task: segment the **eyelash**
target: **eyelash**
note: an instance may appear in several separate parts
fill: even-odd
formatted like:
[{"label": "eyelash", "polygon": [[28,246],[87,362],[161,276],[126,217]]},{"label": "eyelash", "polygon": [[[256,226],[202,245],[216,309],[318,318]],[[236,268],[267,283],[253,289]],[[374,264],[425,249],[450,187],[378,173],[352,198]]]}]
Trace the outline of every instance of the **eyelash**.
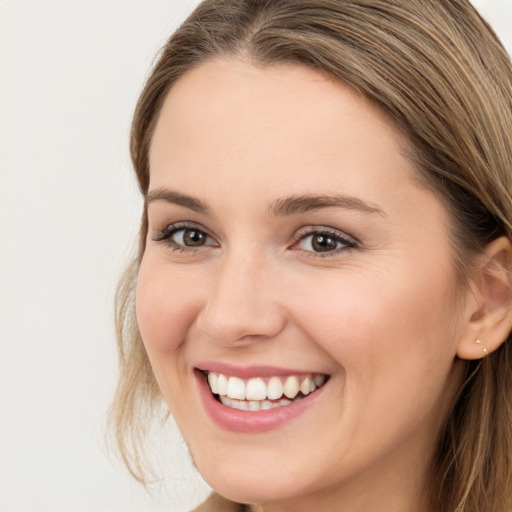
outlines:
[{"label": "eyelash", "polygon": [[307,257],[323,258],[328,257],[338,256],[342,253],[346,252],[350,252],[358,247],[358,243],[351,237],[335,229],[323,226],[317,227],[307,227],[300,230],[299,231],[296,236],[296,240],[292,246],[292,249],[297,250],[302,250],[297,246],[302,242],[308,238],[317,235],[326,235],[335,242],[342,246],[332,250],[323,252],[319,251],[313,251],[303,250],[303,251]]},{"label": "eyelash", "polygon": [[[317,251],[302,250],[307,257],[322,258],[338,255],[343,252],[349,252],[357,248],[359,244],[354,239],[339,231],[328,227],[320,226],[303,228],[296,233],[294,241],[290,247],[293,250],[300,250],[299,245],[309,237],[321,235],[325,235],[336,243],[342,246],[325,252]],[[188,246],[174,242],[171,238],[181,231],[193,231],[215,241],[213,237],[203,228],[193,223],[188,222],[171,224],[167,226],[153,237],[153,241],[165,243],[171,250],[182,252],[194,252],[205,246],[212,246],[213,244],[195,246]]]},{"label": "eyelash", "polygon": [[[213,240],[215,240],[203,228],[193,223],[183,222],[185,223],[177,223],[166,226],[163,230],[159,231],[152,239],[156,242],[164,242],[172,251],[186,252],[195,251],[204,246],[197,246],[197,248],[193,246],[188,246],[176,243],[171,239],[175,234],[181,231],[193,231]],[[211,244],[207,245],[211,247]]]}]

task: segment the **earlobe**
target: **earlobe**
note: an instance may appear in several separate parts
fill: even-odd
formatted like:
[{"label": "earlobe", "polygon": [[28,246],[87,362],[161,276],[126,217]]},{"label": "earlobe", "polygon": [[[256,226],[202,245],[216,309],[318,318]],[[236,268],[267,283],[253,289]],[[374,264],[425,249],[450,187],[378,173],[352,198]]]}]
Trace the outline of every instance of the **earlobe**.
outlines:
[{"label": "earlobe", "polygon": [[476,265],[471,277],[471,288],[466,307],[467,329],[459,341],[457,349],[458,357],[468,360],[480,359],[497,349],[507,338],[512,328],[512,290],[511,286],[512,258],[512,245],[509,239],[505,237],[500,237],[488,244],[481,256],[477,257]]}]

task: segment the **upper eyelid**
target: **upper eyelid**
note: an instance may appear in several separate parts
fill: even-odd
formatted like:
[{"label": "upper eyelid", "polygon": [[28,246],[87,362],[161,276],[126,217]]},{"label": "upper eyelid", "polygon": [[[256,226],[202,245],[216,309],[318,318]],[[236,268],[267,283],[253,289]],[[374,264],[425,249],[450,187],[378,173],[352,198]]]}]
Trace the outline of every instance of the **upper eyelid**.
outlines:
[{"label": "upper eyelid", "polygon": [[177,231],[183,229],[195,229],[203,232],[211,236],[209,230],[201,224],[197,222],[193,221],[180,221],[176,222],[172,222],[164,224],[162,228],[154,228],[154,232],[162,232],[166,231],[168,232]]},{"label": "upper eyelid", "polygon": [[199,231],[203,233],[217,243],[218,243],[215,237],[205,227],[198,223],[189,221],[179,221],[181,222],[172,223],[168,224],[160,229],[155,229],[151,238],[155,241],[163,241],[170,238],[173,234],[181,230],[185,230],[189,229]]},{"label": "upper eyelid", "polygon": [[306,226],[296,231],[297,240],[301,240],[307,237],[316,233],[327,233],[345,240],[352,243],[359,245],[360,241],[354,236],[339,229],[326,226]]}]

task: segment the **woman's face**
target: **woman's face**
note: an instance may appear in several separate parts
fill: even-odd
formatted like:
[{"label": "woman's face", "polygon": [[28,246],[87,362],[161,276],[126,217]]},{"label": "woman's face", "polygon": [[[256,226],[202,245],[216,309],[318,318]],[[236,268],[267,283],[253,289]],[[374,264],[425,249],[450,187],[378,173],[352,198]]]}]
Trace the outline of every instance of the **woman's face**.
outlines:
[{"label": "woman's face", "polygon": [[309,510],[328,510],[329,503],[346,503],[379,509],[396,510],[418,497],[440,423],[445,417],[461,375],[455,351],[463,332],[460,310],[464,298],[458,286],[450,249],[447,213],[439,200],[418,182],[412,164],[404,155],[405,142],[387,118],[356,92],[309,69],[292,65],[258,67],[239,60],[218,59],[203,64],[183,76],[169,92],[155,130],[150,153],[151,180],[147,201],[149,230],[137,288],[137,320],[158,384],[187,442],[198,469],[212,487],[231,499],[256,503],[274,503],[277,511],[295,502]]}]

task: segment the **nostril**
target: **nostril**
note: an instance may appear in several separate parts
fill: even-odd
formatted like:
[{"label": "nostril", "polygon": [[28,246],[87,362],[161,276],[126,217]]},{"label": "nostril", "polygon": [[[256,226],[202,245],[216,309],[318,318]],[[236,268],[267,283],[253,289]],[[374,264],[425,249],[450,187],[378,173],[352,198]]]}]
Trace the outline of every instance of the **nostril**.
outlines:
[{"label": "nostril", "polygon": [[209,341],[223,345],[230,345],[249,344],[254,342],[258,342],[273,338],[281,332],[285,325],[285,321],[277,316],[270,318],[268,314],[260,316],[251,314],[235,313],[229,316],[219,315],[214,315],[206,313],[202,318],[198,318],[197,327],[200,334]]}]

